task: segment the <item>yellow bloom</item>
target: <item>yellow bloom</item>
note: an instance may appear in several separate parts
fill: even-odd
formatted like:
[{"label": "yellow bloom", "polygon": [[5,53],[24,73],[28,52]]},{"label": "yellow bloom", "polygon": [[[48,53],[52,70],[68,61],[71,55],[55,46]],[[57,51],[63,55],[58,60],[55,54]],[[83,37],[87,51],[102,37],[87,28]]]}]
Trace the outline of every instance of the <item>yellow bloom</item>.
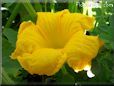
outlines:
[{"label": "yellow bloom", "polygon": [[48,12],[39,12],[37,13],[38,17],[38,20],[35,26],[32,22],[23,22],[20,26],[18,33],[17,41],[16,44],[16,48],[12,54],[11,57],[13,59],[17,59],[23,68],[32,74],[47,75],[49,76],[54,74],[57,72],[58,72],[65,62],[67,62],[69,66],[73,68],[76,71],[80,71],[84,69],[87,65],[91,65],[91,60],[96,56],[101,45],[101,40],[97,37],[99,36],[88,36],[83,33],[85,32],[83,31],[92,29],[94,25],[93,26],[94,19],[93,17],[89,17],[78,13],[71,13],[67,10],[65,10],[58,12],[54,13]]}]

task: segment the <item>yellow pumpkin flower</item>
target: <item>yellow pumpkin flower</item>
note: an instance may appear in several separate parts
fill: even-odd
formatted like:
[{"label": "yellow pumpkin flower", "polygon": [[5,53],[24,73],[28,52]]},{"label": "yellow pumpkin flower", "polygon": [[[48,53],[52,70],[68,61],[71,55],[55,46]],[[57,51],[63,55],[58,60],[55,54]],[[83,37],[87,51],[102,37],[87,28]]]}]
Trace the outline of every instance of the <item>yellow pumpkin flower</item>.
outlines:
[{"label": "yellow pumpkin flower", "polygon": [[12,60],[13,59],[17,59],[22,67],[30,73],[33,74],[46,75],[50,76],[54,74],[60,70],[60,69],[64,64],[65,62],[69,63],[67,64],[76,71],[80,71],[85,69],[86,66],[91,65],[91,61],[97,54],[100,47],[102,43],[101,44],[102,41],[97,37],[99,36],[89,36],[84,34],[84,31],[92,29],[94,27],[94,23],[93,25],[95,19],[93,17],[89,17],[85,15],[83,15],[79,13],[71,13],[67,10],[65,10],[58,12],[54,13],[48,12],[39,12],[37,13],[38,17],[36,24],[34,24],[31,22],[25,22],[21,23],[18,33],[16,45],[16,49],[14,51],[11,55]]}]

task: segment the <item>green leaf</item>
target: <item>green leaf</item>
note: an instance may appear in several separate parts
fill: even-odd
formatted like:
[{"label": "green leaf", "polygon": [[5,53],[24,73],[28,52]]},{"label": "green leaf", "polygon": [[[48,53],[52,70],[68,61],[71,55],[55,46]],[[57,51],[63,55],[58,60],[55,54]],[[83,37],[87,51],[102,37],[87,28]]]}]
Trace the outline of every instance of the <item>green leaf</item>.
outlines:
[{"label": "green leaf", "polygon": [[102,49],[105,51],[100,52],[96,58],[92,61],[92,70],[95,75],[96,76],[89,81],[96,82],[109,82],[111,78],[112,72],[112,54],[108,51],[110,50]]},{"label": "green leaf", "polygon": [[73,76],[69,74],[65,68],[64,66],[63,70],[61,70],[55,75],[56,81],[56,83],[63,84],[71,84],[71,85],[75,84],[75,80]]},{"label": "green leaf", "polygon": [[42,6],[39,1],[40,0],[33,0],[34,3],[33,4],[34,8],[36,12],[42,12]]},{"label": "green leaf", "polygon": [[14,84],[14,82],[9,76],[4,69],[3,67],[2,70],[2,84]]},{"label": "green leaf", "polygon": [[14,49],[8,41],[8,40],[3,37],[2,40],[3,45],[2,46],[2,65],[7,73],[8,74],[12,76],[10,77],[16,77],[16,74],[20,67],[19,62],[18,64],[17,60],[12,60],[10,57],[10,56]]},{"label": "green leaf", "polygon": [[12,9],[13,11],[15,4],[16,3],[7,3],[3,6],[7,8],[9,8],[7,9],[11,12]]},{"label": "green leaf", "polygon": [[17,38],[17,32],[10,28],[4,28],[3,33],[7,38],[9,42],[9,44],[10,42],[12,46],[15,47]]},{"label": "green leaf", "polygon": [[113,39],[113,28],[111,28],[111,27],[104,24],[104,25],[101,26],[101,25],[97,28],[99,28],[99,33],[100,31],[99,36],[103,41],[104,41],[107,48],[112,49],[113,49],[112,43],[114,42]]},{"label": "green leaf", "polygon": [[[107,42],[109,42],[113,40],[112,34],[110,33],[112,33],[111,30],[111,29],[106,28],[102,28],[102,32],[100,34],[100,38]],[[104,32],[103,33],[103,29],[108,29]]]},{"label": "green leaf", "polygon": [[92,34],[99,35],[100,39],[102,39],[104,41],[105,45],[105,47],[107,47],[109,49],[114,49],[113,44],[114,40],[113,42],[113,37],[114,29],[110,26],[106,24],[106,20],[102,21],[100,20],[103,18],[97,20],[98,24],[99,23],[98,27],[95,27],[95,28],[92,33]]},{"label": "green leaf", "polygon": [[27,11],[31,19],[31,22],[32,20],[35,24],[36,23],[37,17],[35,10],[29,0],[25,0],[26,3],[22,3],[25,8]]},{"label": "green leaf", "polygon": [[18,12],[20,5],[20,3],[17,3],[15,7],[12,12],[12,13],[7,22],[5,26],[5,28],[9,28],[12,22],[15,18]]},{"label": "green leaf", "polygon": [[102,12],[102,9],[100,8],[93,8],[92,10],[96,12],[96,16],[95,16],[97,21],[100,22],[104,22],[104,17],[105,19],[106,15],[104,16]]},{"label": "green leaf", "polygon": [[78,85],[82,83],[88,83],[89,77],[88,79],[86,71],[81,71],[77,73],[70,67],[69,67],[68,63],[67,65],[65,65],[68,72],[68,73],[74,77],[75,81]]},{"label": "green leaf", "polygon": [[22,10],[19,11],[21,22],[31,20],[30,14],[29,16],[28,13],[23,4],[22,3],[20,9]]}]

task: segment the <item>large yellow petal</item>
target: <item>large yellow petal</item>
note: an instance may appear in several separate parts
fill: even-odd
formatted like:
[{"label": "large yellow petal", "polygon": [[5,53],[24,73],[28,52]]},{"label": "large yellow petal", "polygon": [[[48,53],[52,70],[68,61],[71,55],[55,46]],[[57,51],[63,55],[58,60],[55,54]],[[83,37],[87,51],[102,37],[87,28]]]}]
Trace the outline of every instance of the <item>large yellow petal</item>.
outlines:
[{"label": "large yellow petal", "polygon": [[67,52],[68,58],[67,63],[68,61],[69,66],[73,68],[75,71],[79,71],[83,70],[86,66],[91,65],[91,60],[96,56],[101,45],[100,46],[101,42],[101,40],[97,37],[99,36],[89,36],[85,35],[83,31],[80,31],[74,35],[65,47],[64,51]]},{"label": "large yellow petal", "polygon": [[17,41],[16,44],[16,48],[14,52],[12,53],[11,57],[14,59],[18,57],[19,56],[20,56],[25,53],[31,53],[40,48],[47,47],[48,46],[48,42],[46,41],[44,37],[43,38],[38,30],[38,26],[37,28],[32,22],[23,22],[20,26],[18,33]]},{"label": "large yellow petal", "polygon": [[38,19],[36,25],[38,25],[41,29],[39,30],[47,35],[52,35],[54,33],[56,35],[55,33],[59,32],[57,31],[60,30],[60,23],[61,19],[64,15],[65,14],[69,13],[69,11],[67,10],[62,10],[64,11],[55,12],[57,13],[47,12],[39,12],[37,13],[38,17]]},{"label": "large yellow petal", "polygon": [[40,27],[39,30],[43,35],[46,39],[47,36],[49,38],[47,38],[50,43],[51,47],[56,48],[63,48],[69,40],[73,34],[79,31],[79,30],[86,29],[91,29],[93,26],[94,19],[93,17],[89,17],[78,13],[71,13],[67,10],[65,10],[58,12],[54,13],[46,12],[40,12],[36,13],[38,14],[38,20],[36,25]]},{"label": "large yellow petal", "polygon": [[94,27],[94,23],[95,19],[94,17],[90,17],[79,13],[66,13],[68,14],[64,14],[64,18],[63,16],[61,22],[62,26],[62,30],[63,28],[67,33],[71,32],[69,33],[72,34],[80,30],[84,29],[89,30],[93,28]]},{"label": "large yellow petal", "polygon": [[39,31],[45,36],[43,37],[49,37],[47,38],[50,43],[51,47],[56,48],[63,48],[67,40],[66,36],[63,34],[62,33],[61,23],[61,19],[64,15],[65,14],[69,13],[69,11],[67,10],[62,10],[64,11],[55,12],[57,13],[45,12],[38,12],[37,14],[38,16],[38,20],[36,25],[40,27]]},{"label": "large yellow petal", "polygon": [[22,67],[30,73],[32,74],[47,75],[49,76],[54,74],[59,71],[59,70],[62,66],[66,60],[66,55],[62,53],[62,51],[60,50],[48,48],[44,48],[40,49],[31,54],[26,53],[21,57],[19,57],[17,58]]}]

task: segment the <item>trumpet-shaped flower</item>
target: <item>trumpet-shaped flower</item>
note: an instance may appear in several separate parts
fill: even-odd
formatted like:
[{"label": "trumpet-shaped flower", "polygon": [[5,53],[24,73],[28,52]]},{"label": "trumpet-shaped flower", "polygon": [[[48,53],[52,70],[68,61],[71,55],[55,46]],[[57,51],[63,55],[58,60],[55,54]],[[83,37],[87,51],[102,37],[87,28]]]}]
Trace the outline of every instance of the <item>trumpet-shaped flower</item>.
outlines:
[{"label": "trumpet-shaped flower", "polygon": [[58,12],[54,13],[48,12],[39,12],[37,13],[38,17],[36,24],[34,24],[31,22],[25,22],[21,23],[18,33],[16,45],[16,49],[14,51],[11,56],[12,59],[17,59],[22,67],[30,73],[32,74],[47,75],[49,76],[54,74],[59,71],[62,66],[63,66],[66,61],[70,67],[74,69],[74,71],[79,71],[84,70],[87,65],[91,66],[91,62],[93,58],[95,58],[102,43],[102,41],[97,37],[99,36],[89,36],[84,34],[84,31],[92,29],[94,27],[94,23],[93,25],[95,19],[93,17],[89,17],[85,15],[83,15],[79,13],[71,13],[67,10],[65,10]]}]

